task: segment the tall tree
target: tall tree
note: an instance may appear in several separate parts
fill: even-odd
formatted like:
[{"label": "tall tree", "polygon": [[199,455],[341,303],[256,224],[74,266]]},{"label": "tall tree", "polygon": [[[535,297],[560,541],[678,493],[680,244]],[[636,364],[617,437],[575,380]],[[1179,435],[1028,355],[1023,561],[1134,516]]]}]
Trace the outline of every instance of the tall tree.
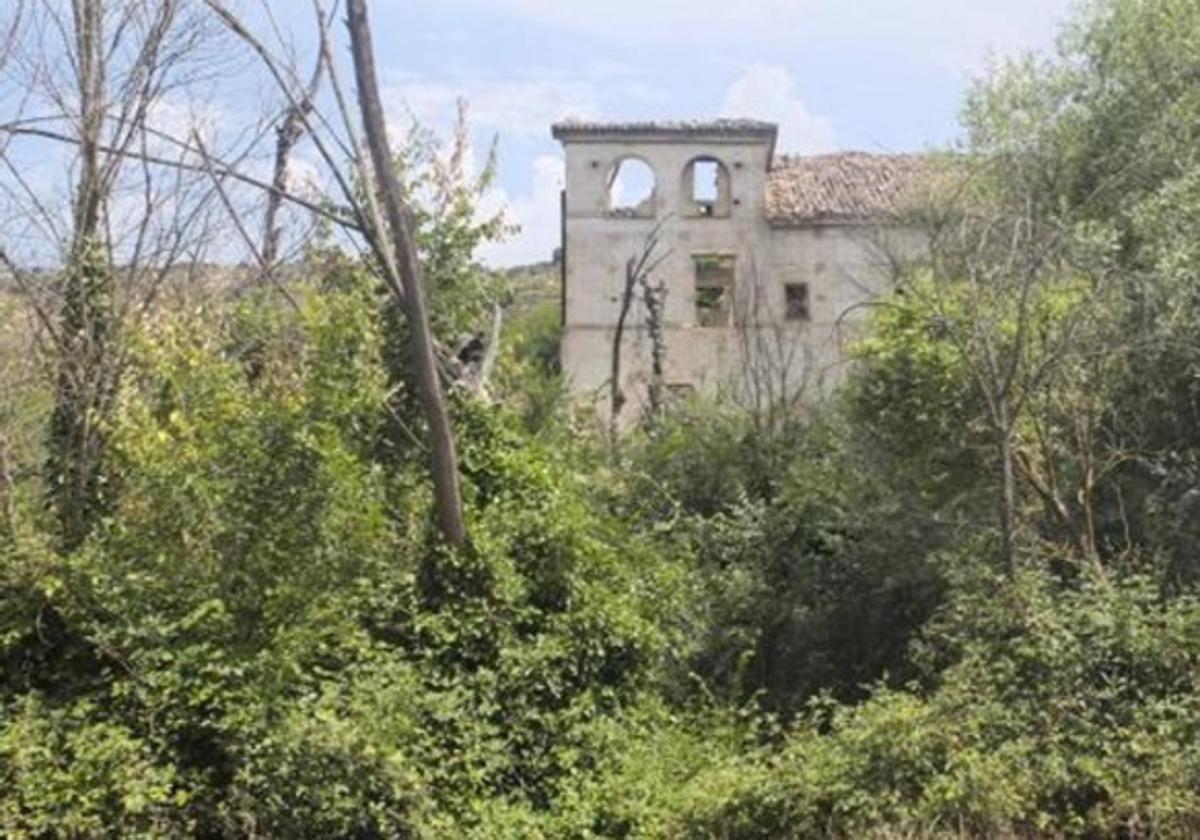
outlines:
[{"label": "tall tree", "polygon": [[[203,0],[206,7],[261,60],[288,105],[288,115],[312,144],[336,186],[337,198],[329,202],[336,210],[323,212],[346,232],[363,244],[394,301],[404,312],[410,342],[409,358],[427,431],[437,519],[443,535],[451,545],[462,546],[467,540],[461,493],[456,444],[440,376],[438,346],[431,327],[417,236],[417,222],[410,200],[397,174],[394,149],[389,143],[376,74],[367,6],[361,2],[347,3],[347,21],[358,92],[356,120],[350,98],[346,96],[324,30],[326,15],[320,0],[314,0],[317,21],[321,30],[320,53],[342,129],[340,133],[309,91],[302,90],[295,66],[276,57],[248,23],[219,0]],[[296,200],[277,183],[267,188],[270,194]],[[235,173],[244,182],[249,179],[221,161],[212,161],[221,171]],[[353,177],[342,171],[347,157],[350,161]]]},{"label": "tall tree", "polygon": [[407,203],[394,167],[379,90],[366,0],[347,0],[348,24],[363,127],[370,155],[376,187],[379,192],[391,237],[390,244],[403,289],[403,298],[410,334],[412,361],[431,446],[431,463],[438,519],[443,534],[452,545],[461,546],[466,540],[455,440],[439,378],[419,261],[414,236],[413,214]]},{"label": "tall tree", "polygon": [[[112,485],[104,473],[105,423],[120,377],[123,357],[116,337],[123,321],[143,311],[165,277],[182,261],[196,258],[195,245],[206,238],[204,211],[208,196],[194,191],[195,180],[131,163],[148,160],[160,146],[149,118],[172,91],[198,81],[204,73],[195,59],[206,40],[204,24],[182,0],[73,0],[69,3],[19,3],[12,18],[14,60],[5,67],[5,79],[21,93],[4,101],[16,109],[0,127],[0,196],[10,211],[0,235],[0,257],[38,316],[55,364],[55,400],[48,439],[48,488],[60,526],[61,544],[68,550],[81,543],[104,508]],[[44,156],[50,139],[69,149],[70,208],[55,207],[53,193],[30,184],[17,139],[34,137]],[[30,264],[54,265],[52,272],[30,271]],[[32,118],[22,111],[37,108]]]}]

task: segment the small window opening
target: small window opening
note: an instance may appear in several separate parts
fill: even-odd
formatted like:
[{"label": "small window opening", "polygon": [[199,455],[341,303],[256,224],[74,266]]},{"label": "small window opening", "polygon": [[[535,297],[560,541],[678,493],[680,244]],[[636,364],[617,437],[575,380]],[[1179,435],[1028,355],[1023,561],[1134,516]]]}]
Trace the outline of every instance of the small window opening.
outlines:
[{"label": "small window opening", "polygon": [[729,255],[710,254],[694,256],[695,270],[695,301],[697,325],[703,327],[722,327],[729,326],[731,322],[735,267],[734,257]]},{"label": "small window opening", "polygon": [[648,218],[654,216],[655,178],[653,171],[648,164],[638,158],[625,158],[616,163],[609,175],[608,189],[609,211],[611,215],[630,218]]},{"label": "small window opening", "polygon": [[790,283],[785,285],[785,317],[787,321],[810,321],[809,291],[807,283]]},{"label": "small window opening", "polygon": [[731,195],[728,174],[725,168],[718,160],[710,158],[698,158],[690,163],[685,171],[685,192],[690,197],[691,215],[701,217],[721,217],[730,215]]},{"label": "small window opening", "polygon": [[678,405],[686,402],[692,399],[695,395],[696,390],[694,385],[690,383],[673,382],[671,383],[666,383],[666,391],[667,401],[669,405]]}]

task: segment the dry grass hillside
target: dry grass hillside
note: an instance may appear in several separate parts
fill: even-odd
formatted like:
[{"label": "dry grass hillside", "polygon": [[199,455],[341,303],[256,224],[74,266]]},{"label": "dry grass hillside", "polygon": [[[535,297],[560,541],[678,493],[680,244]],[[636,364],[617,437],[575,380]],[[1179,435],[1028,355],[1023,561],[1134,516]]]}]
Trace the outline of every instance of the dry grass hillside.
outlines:
[{"label": "dry grass hillside", "polygon": [[36,463],[44,418],[49,405],[48,376],[37,366],[36,337],[31,312],[21,299],[11,291],[0,290],[0,446],[6,448],[11,465]]}]

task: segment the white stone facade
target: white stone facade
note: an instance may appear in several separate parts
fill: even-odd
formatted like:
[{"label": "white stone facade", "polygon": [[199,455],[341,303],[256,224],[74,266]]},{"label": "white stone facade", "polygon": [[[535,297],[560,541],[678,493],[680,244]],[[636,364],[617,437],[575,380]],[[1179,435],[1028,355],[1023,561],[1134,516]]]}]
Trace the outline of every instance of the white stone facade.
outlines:
[{"label": "white stone facade", "polygon": [[[877,176],[900,158],[862,155],[792,160],[782,166],[774,159],[775,125],[748,121],[720,121],[711,123],[603,125],[568,123],[553,128],[565,148],[563,365],[573,393],[608,398],[614,338],[629,260],[641,255],[651,231],[659,230],[661,262],[652,277],[665,285],[663,379],[669,391],[724,392],[743,402],[816,400],[844,376],[845,349],[866,314],[865,305],[891,283],[890,259],[898,252],[919,246],[919,236],[884,222],[884,206],[893,196],[892,181]],[[626,320],[621,363],[622,387],[629,399],[626,422],[636,415],[645,398],[651,367],[644,305],[636,298]],[[613,209],[610,187],[614,171],[628,158],[644,162],[654,173],[654,189],[650,200],[634,208]],[[712,270],[722,276],[731,261],[732,287],[729,294],[705,291]],[[696,190],[693,163],[700,160],[706,177],[719,171],[717,188]]]}]

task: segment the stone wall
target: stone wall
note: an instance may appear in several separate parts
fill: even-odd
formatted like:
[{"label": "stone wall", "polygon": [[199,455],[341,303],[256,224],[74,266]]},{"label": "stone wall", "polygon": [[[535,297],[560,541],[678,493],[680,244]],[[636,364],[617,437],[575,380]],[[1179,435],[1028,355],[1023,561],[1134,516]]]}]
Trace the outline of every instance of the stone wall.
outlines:
[{"label": "stone wall", "polygon": [[[724,391],[744,400],[761,399],[766,378],[772,393],[805,391],[805,400],[828,392],[844,375],[845,348],[867,314],[866,304],[890,283],[888,252],[919,247],[918,234],[864,224],[773,226],[766,217],[765,198],[773,141],[718,131],[709,136],[622,132],[566,138],[566,302],[562,357],[573,393],[606,399],[614,334],[628,259],[640,256],[648,236],[659,226],[663,260],[654,276],[665,283],[666,384],[710,393]],[[728,326],[698,326],[696,295],[697,256],[732,255],[735,267],[731,318]],[[621,378],[634,416],[650,373],[650,347],[644,324],[645,307],[636,299],[626,324]],[[618,215],[609,209],[608,181],[615,166],[624,158],[640,159],[654,170],[656,187],[652,205]],[[706,214],[692,202],[689,163],[700,158],[718,160],[727,175],[726,216]],[[786,284],[803,284],[807,290],[807,319],[787,320]]]}]

